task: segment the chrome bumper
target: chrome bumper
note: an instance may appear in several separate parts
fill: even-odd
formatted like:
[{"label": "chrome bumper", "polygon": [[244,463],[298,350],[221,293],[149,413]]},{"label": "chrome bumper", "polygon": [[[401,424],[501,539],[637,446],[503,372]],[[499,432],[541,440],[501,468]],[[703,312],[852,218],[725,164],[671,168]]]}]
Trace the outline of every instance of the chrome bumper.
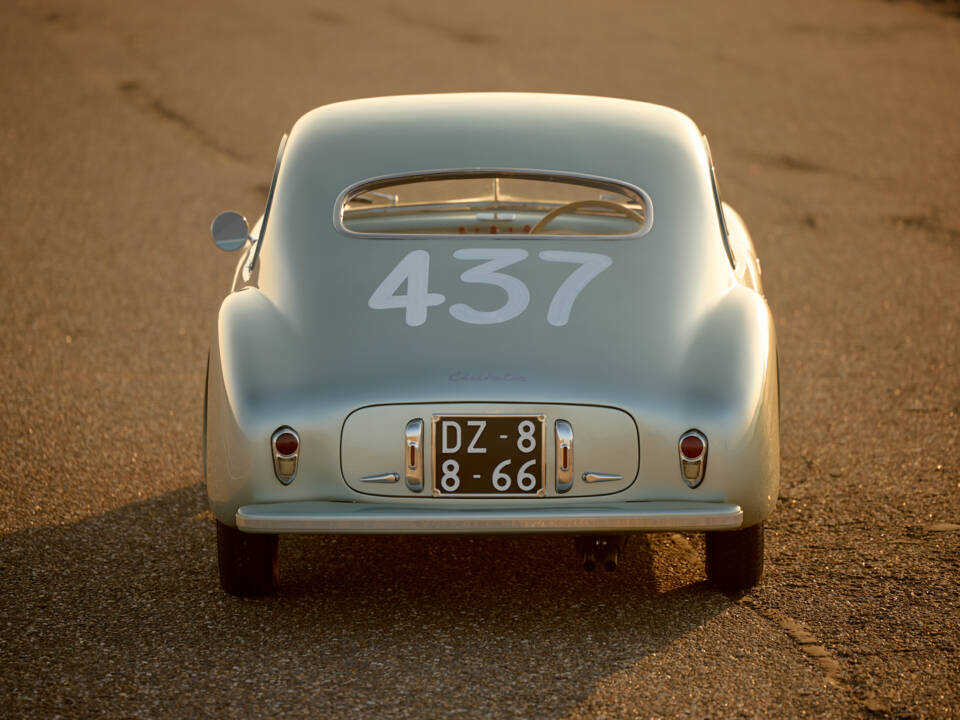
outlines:
[{"label": "chrome bumper", "polygon": [[595,506],[492,509],[452,509],[445,507],[412,506],[389,504],[317,501],[242,506],[236,513],[236,523],[239,530],[254,533],[361,534],[484,534],[507,533],[574,533],[729,530],[742,527],[743,513],[739,505],[698,502],[629,502],[612,505]]}]

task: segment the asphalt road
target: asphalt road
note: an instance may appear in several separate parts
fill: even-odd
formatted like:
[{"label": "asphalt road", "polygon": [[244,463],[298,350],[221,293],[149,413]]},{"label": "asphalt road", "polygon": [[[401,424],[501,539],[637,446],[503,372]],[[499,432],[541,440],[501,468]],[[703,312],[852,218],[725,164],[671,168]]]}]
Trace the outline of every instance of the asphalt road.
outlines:
[{"label": "asphalt road", "polygon": [[[868,0],[743,1],[735,14],[712,2],[523,3],[226,1],[5,0],[0,6],[0,369],[0,716],[11,717],[632,717],[960,716],[960,459],[960,22],[925,6]],[[780,338],[783,391],[782,498],[769,524],[766,580],[744,597],[727,597],[704,583],[701,538],[668,534],[634,538],[617,573],[583,574],[567,539],[285,537],[281,544],[282,593],[271,600],[234,600],[217,588],[214,526],[206,509],[199,462],[204,361],[211,325],[231,277],[234,258],[215,251],[207,232],[210,218],[227,207],[258,216],[280,136],[306,109],[346,98],[411,92],[495,89],[561,91],[642,99],[674,106],[693,116],[711,139],[724,197],[741,212],[754,234]]]}]

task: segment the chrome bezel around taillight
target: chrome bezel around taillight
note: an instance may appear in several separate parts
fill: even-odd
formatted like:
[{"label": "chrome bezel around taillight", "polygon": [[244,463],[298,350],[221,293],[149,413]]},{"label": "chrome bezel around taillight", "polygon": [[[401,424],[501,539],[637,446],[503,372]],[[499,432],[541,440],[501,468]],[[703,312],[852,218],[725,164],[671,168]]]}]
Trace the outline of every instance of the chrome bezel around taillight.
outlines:
[{"label": "chrome bezel around taillight", "polygon": [[[275,431],[271,438],[271,447],[275,474],[279,482],[284,485],[289,485],[295,479],[298,469],[301,445],[299,434],[292,428],[288,426],[282,426]],[[290,433],[297,441],[297,449],[292,454],[282,454],[277,447],[277,441],[282,435]]]},{"label": "chrome bezel around taillight", "polygon": [[[704,477],[707,458],[708,444],[706,436],[700,431],[691,429],[681,435],[678,442],[678,449],[681,473],[681,477],[686,485],[691,488],[695,488],[700,485]],[[695,457],[688,457],[683,450],[683,441],[690,437],[695,437],[702,443],[703,447],[699,455]]]}]

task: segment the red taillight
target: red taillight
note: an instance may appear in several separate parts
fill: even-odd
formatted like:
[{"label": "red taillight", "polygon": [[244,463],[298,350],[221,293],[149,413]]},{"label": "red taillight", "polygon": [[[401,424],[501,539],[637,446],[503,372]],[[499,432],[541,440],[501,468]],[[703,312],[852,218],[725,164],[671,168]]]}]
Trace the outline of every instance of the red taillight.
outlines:
[{"label": "red taillight", "polygon": [[703,440],[697,435],[691,434],[687,434],[682,439],[680,443],[680,450],[685,459],[692,460],[697,460],[702,456],[705,448]]},{"label": "red taillight", "polygon": [[275,438],[274,445],[278,454],[285,456],[289,456],[295,454],[299,448],[299,443],[297,437],[293,434],[289,432],[283,432]]},{"label": "red taillight", "polygon": [[287,425],[276,429],[271,438],[272,452],[274,468],[277,479],[284,485],[289,485],[295,478],[300,457],[299,446],[299,437],[296,431]]},{"label": "red taillight", "polygon": [[691,488],[696,488],[703,480],[707,458],[707,437],[698,430],[690,429],[679,438],[679,455],[681,475],[685,483]]}]

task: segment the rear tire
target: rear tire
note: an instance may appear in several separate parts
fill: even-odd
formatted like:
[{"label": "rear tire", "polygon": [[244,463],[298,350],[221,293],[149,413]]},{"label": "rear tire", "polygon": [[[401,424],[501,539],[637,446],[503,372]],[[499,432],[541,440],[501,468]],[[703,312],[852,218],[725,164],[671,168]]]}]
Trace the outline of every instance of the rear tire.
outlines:
[{"label": "rear tire", "polygon": [[278,536],[274,534],[255,534],[242,532],[216,520],[219,572],[221,587],[229,594],[241,597],[256,597],[276,594],[278,585]]},{"label": "rear tire", "polygon": [[762,578],[764,561],[763,521],[753,526],[736,531],[706,532],[706,572],[708,579],[721,589],[727,591],[743,590],[755,586]]}]

